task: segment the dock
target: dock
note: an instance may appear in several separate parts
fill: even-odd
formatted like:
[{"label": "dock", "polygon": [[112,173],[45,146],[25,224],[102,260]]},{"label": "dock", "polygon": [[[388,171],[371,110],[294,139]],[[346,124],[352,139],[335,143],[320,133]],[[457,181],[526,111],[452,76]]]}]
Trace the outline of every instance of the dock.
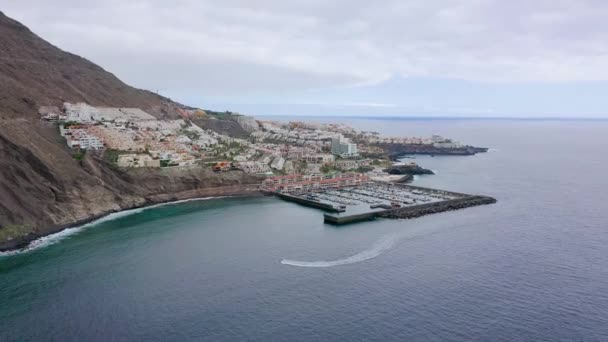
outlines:
[{"label": "dock", "polygon": [[275,196],[287,201],[294,202],[302,205],[319,209],[326,211],[335,212],[343,212],[346,210],[336,206],[328,203],[324,203],[299,196],[296,196],[285,193],[276,193]]},{"label": "dock", "polygon": [[335,187],[288,193],[279,191],[270,193],[284,200],[319,209],[325,211],[323,216],[325,224],[342,225],[359,222],[373,220],[377,218],[409,219],[442,212],[495,203],[496,199],[486,196],[472,195],[455,192],[422,187],[402,184],[391,184],[376,182],[369,182],[353,186]]}]

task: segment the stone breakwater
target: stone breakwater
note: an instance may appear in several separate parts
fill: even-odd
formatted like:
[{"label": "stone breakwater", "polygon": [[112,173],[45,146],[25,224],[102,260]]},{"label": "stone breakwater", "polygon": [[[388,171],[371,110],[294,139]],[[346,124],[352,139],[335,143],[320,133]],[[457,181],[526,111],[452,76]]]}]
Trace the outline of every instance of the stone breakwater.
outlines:
[{"label": "stone breakwater", "polygon": [[378,217],[382,218],[399,219],[410,219],[428,215],[471,207],[496,203],[496,199],[485,196],[466,196],[466,197],[445,201],[429,203],[374,212],[370,212],[351,215],[340,215],[324,214],[324,222],[330,224],[341,225],[372,220]]},{"label": "stone breakwater", "polygon": [[395,219],[409,219],[442,212],[456,210],[476,206],[497,203],[495,198],[484,196],[467,196],[469,197],[455,199],[447,201],[419,205],[415,206],[392,209],[376,213],[376,217],[390,218]]}]

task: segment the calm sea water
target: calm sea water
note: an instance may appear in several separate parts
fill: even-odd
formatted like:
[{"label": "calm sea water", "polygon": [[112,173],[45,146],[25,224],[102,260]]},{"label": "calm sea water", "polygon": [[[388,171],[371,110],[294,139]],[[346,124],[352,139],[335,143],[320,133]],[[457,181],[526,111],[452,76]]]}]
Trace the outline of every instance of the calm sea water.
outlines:
[{"label": "calm sea water", "polygon": [[110,219],[79,231],[56,243],[21,254],[0,257],[0,341],[54,340],[59,341],[186,341],[191,340],[314,341],[608,341],[608,122],[431,120],[348,120],[351,125],[388,134],[426,136],[435,133],[493,149],[488,153],[470,157],[416,157],[417,163],[437,171],[437,175],[417,178],[416,184],[496,197],[499,203],[410,220],[381,220],[338,228],[323,224],[321,212],[268,197],[252,199],[217,199],[158,207]]}]

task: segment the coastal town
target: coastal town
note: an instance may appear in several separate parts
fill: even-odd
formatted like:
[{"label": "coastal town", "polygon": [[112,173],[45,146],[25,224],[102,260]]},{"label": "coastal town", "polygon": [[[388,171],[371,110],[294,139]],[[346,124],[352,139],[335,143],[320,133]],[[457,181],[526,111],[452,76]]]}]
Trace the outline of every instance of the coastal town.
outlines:
[{"label": "coastal town", "polygon": [[208,113],[200,109],[180,109],[181,119],[161,120],[138,108],[95,107],[84,103],[64,103],[63,108],[40,107],[41,120],[55,124],[76,159],[82,159],[87,152],[97,155],[119,168],[209,168],[215,172],[241,172],[260,176],[259,191],[288,201],[323,210],[325,223],[346,224],[380,217],[407,218],[495,202],[494,198],[469,195],[406,185],[415,175],[434,174],[414,163],[399,161],[399,157],[409,154],[457,154],[468,155],[484,152],[488,149],[469,146],[437,135],[428,138],[414,137],[385,137],[376,132],[358,131],[346,125],[335,123],[287,122],[257,120],[252,117],[229,113],[221,116],[247,134],[238,136],[223,133],[197,125],[198,119],[217,120],[217,112]]},{"label": "coastal town", "polygon": [[39,109],[42,120],[56,123],[69,148],[74,150],[75,158],[81,158],[86,152],[102,154],[110,162],[121,168],[202,167],[211,168],[215,171],[241,170],[246,173],[268,175],[311,175],[347,172],[360,172],[375,180],[393,180],[400,179],[399,173],[392,175],[385,170],[392,164],[385,153],[384,146],[415,146],[426,149],[431,148],[439,153],[461,147],[460,143],[438,136],[426,138],[414,137],[386,137],[374,132],[361,132],[346,125],[334,123],[325,124],[305,122],[285,122],[257,120],[248,116],[234,115],[234,120],[247,131],[248,136],[244,138],[231,136],[197,126],[191,118],[211,116],[201,109],[182,109],[182,118],[173,120],[161,120],[138,108],[95,107],[84,103],[66,103],[61,108],[44,106]]}]

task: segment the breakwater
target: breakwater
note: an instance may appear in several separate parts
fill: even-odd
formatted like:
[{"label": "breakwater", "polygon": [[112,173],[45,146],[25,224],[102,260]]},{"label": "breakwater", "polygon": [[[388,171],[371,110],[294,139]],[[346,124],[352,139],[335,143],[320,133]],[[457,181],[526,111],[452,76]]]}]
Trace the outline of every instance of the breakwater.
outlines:
[{"label": "breakwater", "polygon": [[484,196],[468,196],[468,197],[433,203],[417,205],[416,206],[391,209],[376,213],[376,217],[409,219],[431,214],[461,209],[476,206],[497,203],[495,198]]},{"label": "breakwater", "polygon": [[415,218],[427,215],[456,210],[476,206],[497,203],[495,198],[484,196],[467,196],[460,198],[444,201],[423,204],[397,208],[382,210],[384,211],[371,212],[349,215],[340,215],[324,214],[324,222],[332,224],[339,225],[372,220],[378,217],[396,219],[408,219]]}]

